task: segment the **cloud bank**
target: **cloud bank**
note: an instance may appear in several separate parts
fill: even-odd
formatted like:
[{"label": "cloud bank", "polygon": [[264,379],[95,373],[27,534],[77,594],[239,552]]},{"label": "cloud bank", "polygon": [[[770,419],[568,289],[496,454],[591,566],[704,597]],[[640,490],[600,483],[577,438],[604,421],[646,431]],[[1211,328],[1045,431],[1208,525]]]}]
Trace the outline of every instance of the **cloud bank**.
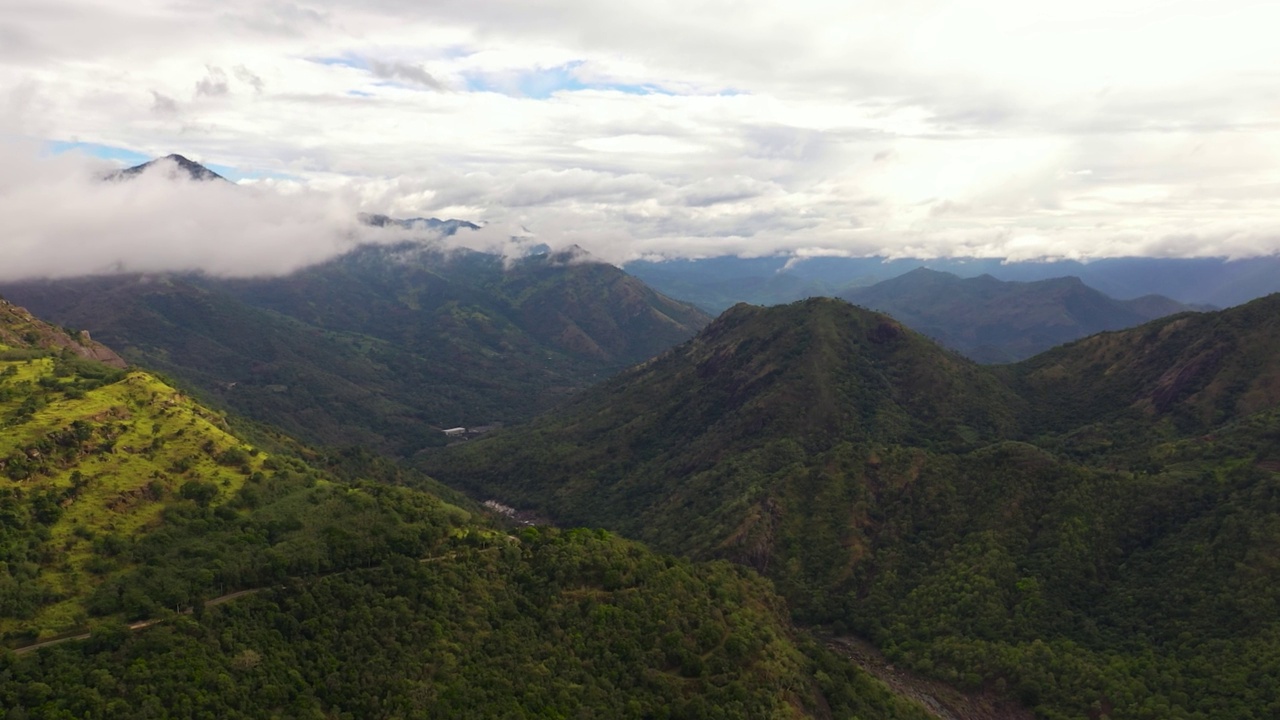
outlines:
[{"label": "cloud bank", "polygon": [[0,241],[0,280],[67,277],[97,274],[175,272],[201,272],[221,276],[278,275],[331,258],[361,243],[402,241],[411,234],[369,227],[356,221],[357,200],[347,194],[265,184],[247,186],[190,180],[162,162],[132,180],[104,180],[111,167],[75,154],[43,159],[30,148],[0,144],[0,217],[6,218]]},{"label": "cloud bank", "polygon": [[[183,3],[47,0],[13,9],[0,24],[0,137],[93,144],[151,157],[180,152],[261,179],[237,193],[233,212],[220,213],[182,191],[190,223],[141,189],[103,199],[70,181],[46,182],[50,194],[26,197],[66,211],[23,216],[1,240],[6,258],[41,250],[29,238],[85,235],[69,263],[97,267],[115,262],[107,245],[130,241],[129,263],[144,264],[160,257],[223,273],[215,248],[190,247],[186,257],[162,241],[204,228],[229,234],[211,245],[274,248],[260,260],[261,273],[278,271],[351,242],[355,211],[482,221],[499,244],[523,227],[554,248],[576,244],[613,263],[644,256],[819,254],[1087,259],[1123,255],[1243,257],[1280,251],[1280,49],[1270,30],[1280,25],[1280,5],[1239,0],[1090,0],[1058,5],[981,0],[961,5],[927,0],[875,6],[802,0],[794,2],[600,4],[589,0],[441,0],[429,4],[404,0]],[[5,212],[22,213],[27,206],[5,197]],[[89,192],[84,203],[51,190]],[[16,180],[4,194],[25,192]],[[48,262],[18,259],[34,269]]]}]

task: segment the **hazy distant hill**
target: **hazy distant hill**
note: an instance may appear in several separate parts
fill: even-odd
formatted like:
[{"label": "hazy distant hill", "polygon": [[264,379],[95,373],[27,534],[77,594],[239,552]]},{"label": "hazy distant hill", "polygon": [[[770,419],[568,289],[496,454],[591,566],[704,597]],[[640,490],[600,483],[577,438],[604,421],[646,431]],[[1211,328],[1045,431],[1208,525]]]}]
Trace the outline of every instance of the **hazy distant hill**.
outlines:
[{"label": "hazy distant hill", "polygon": [[164,371],[233,409],[316,443],[372,445],[395,454],[443,441],[438,428],[518,421],[627,365],[645,359],[690,336],[710,319],[694,308],[664,297],[612,266],[575,260],[566,255],[542,255],[507,264],[501,257],[468,251],[448,253],[410,242],[396,247],[369,247],[287,277],[236,281],[190,276],[93,278],[9,284],[2,291],[43,315],[68,325],[88,328],[133,361]]},{"label": "hazy distant hill", "polygon": [[795,258],[783,256],[756,258],[719,257],[693,260],[634,261],[624,268],[662,292],[719,311],[735,303],[774,304],[812,296],[829,295],[891,279],[921,266],[967,278],[988,274],[1000,280],[1027,282],[1070,276],[1080,278],[1086,285],[1114,298],[1131,299],[1160,294],[1186,304],[1228,307],[1280,291],[1280,255],[1230,260],[1223,258],[1112,258],[1089,261],[1037,261],[1009,262],[1003,258],[938,258],[932,259],[867,257],[863,258],[825,257]]},{"label": "hazy distant hill", "polygon": [[922,268],[872,286],[843,291],[841,298],[891,315],[914,329],[979,362],[994,363],[1019,361],[1055,346],[1100,332],[1131,327],[1156,318],[1190,310],[1187,306],[1160,296],[1149,296],[1127,301],[1116,300],[1088,287],[1077,278],[1059,278],[1030,282],[1004,282],[989,275],[967,278]]},{"label": "hazy distant hill", "polygon": [[771,308],[735,307],[679,348],[601,385],[534,423],[422,458],[424,465],[444,481],[572,523],[598,523],[695,557],[724,557],[753,566],[772,578],[801,618],[870,636],[895,661],[965,687],[1002,688],[1047,717],[1265,717],[1280,701],[1280,686],[1250,682],[1280,669],[1280,566],[1271,559],[1280,539],[1280,402],[1276,394],[1279,295],[1225,311],[1181,316],[1079,341],[1010,367],[983,368],[942,350],[889,318],[828,299]]}]

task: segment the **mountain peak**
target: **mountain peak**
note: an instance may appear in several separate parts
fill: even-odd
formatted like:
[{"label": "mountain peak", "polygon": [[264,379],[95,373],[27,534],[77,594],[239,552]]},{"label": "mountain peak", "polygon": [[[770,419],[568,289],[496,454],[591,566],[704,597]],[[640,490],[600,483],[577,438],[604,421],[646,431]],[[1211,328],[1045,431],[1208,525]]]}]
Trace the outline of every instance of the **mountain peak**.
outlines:
[{"label": "mountain peak", "polygon": [[177,153],[172,153],[164,157],[156,159],[112,173],[106,178],[111,180],[132,179],[156,167],[168,167],[166,175],[171,179],[184,178],[199,181],[211,181],[220,180],[226,182],[231,181],[197,162]]}]

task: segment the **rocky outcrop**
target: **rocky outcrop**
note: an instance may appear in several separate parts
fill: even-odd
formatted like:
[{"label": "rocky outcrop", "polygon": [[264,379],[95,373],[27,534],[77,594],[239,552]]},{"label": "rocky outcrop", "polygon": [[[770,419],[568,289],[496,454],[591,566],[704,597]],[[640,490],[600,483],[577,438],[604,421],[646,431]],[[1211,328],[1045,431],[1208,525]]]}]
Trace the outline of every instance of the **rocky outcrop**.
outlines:
[{"label": "rocky outcrop", "polygon": [[80,357],[97,361],[112,367],[125,368],[127,362],[111,349],[93,340],[87,330],[74,334],[40,320],[23,308],[0,298],[0,344],[14,348],[34,348],[55,351],[68,350]]}]

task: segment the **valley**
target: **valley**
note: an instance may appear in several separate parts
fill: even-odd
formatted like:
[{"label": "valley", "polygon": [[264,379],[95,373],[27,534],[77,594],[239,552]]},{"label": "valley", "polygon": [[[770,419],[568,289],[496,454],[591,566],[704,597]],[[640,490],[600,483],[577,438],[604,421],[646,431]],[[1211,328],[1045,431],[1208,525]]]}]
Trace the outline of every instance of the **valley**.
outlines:
[{"label": "valley", "polygon": [[[223,279],[195,274],[119,275],[6,284],[0,312],[0,509],[4,514],[0,630],[12,654],[0,655],[3,702],[45,716],[173,707],[222,716],[457,713],[466,707],[618,716],[1040,718],[1247,718],[1277,707],[1278,676],[1280,504],[1280,294],[1216,312],[1153,296],[1118,302],[1072,279],[1013,282],[919,270],[845,294],[888,315],[830,297],[765,307],[737,303],[715,318],[573,250],[511,259],[422,241],[364,247],[281,278]],[[186,658],[177,668],[131,670],[129,690],[112,668],[144,666],[166,651]],[[195,678],[217,676],[219,687],[183,700]],[[334,676],[354,659],[381,672]]]},{"label": "valley", "polygon": [[[5,644],[30,651],[0,654],[0,702],[12,711],[40,717],[69,713],[165,717],[175,712],[252,718],[270,713],[445,714],[516,707],[549,713],[605,712],[618,717],[695,714],[714,706],[752,717],[928,717],[792,628],[781,601],[758,576],[727,564],[699,564],[662,555],[602,532],[527,528],[511,536],[464,498],[444,502],[430,479],[357,451],[328,455],[294,444],[292,453],[269,455],[232,434],[226,421],[142,370],[120,370],[76,357],[66,346],[75,339],[6,303],[0,309],[6,331],[0,373],[5,429],[0,626]],[[340,666],[382,669],[334,676]],[[57,352],[31,344],[56,337]]]},{"label": "valley", "polygon": [[0,720],[1280,720],[1280,42],[1280,3],[1249,0],[952,3],[692,2],[11,0],[0,19]]},{"label": "valley", "polygon": [[696,308],[662,296],[612,266],[546,254],[528,258],[506,270],[501,257],[470,251],[446,251],[428,242],[365,248],[287,277],[258,280],[225,280],[189,275],[155,277],[131,275],[4,284],[0,293],[44,317],[67,326],[87,327],[133,362],[158,370],[218,406],[275,426],[305,441],[331,445],[364,445],[401,457],[444,441],[444,428],[524,421],[584,387],[687,338],[711,319]]}]

